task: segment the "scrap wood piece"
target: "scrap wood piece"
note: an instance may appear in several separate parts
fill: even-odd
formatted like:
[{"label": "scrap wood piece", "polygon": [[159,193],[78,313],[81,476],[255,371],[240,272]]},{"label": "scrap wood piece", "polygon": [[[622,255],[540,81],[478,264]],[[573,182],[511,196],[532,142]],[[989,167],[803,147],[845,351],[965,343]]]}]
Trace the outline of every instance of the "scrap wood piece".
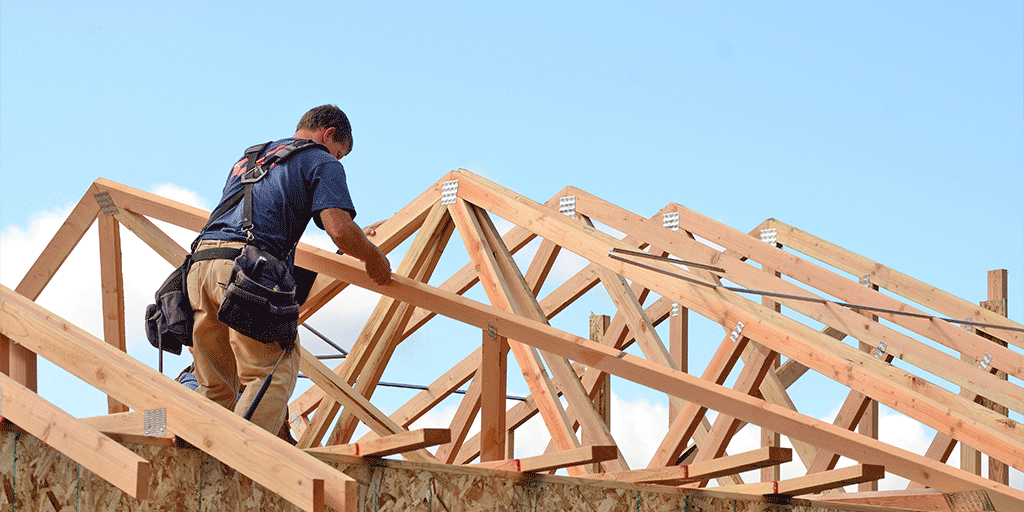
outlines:
[{"label": "scrap wood piece", "polygon": [[[300,365],[301,371],[316,385],[323,389],[329,397],[351,410],[356,416],[370,428],[382,436],[397,434],[406,430],[373,405],[315,357],[299,345]],[[425,450],[419,449],[404,454],[408,459],[424,462],[438,462],[436,458]]]},{"label": "scrap wood piece", "polygon": [[396,434],[377,438],[369,441],[347,444],[305,449],[304,451],[326,462],[345,462],[336,455],[368,457],[366,456],[383,457],[388,456],[446,443],[451,439],[451,433],[450,429],[434,428],[427,428],[403,432]]},{"label": "scrap wood piece", "polygon": [[717,487],[716,490],[749,494],[770,495],[786,495],[793,496],[820,492],[862,482],[878,480],[885,477],[884,466],[872,464],[859,464],[854,466],[822,472],[786,480]]},{"label": "scrap wood piece", "polygon": [[294,448],[284,441],[162,375],[6,287],[0,285],[0,332],[107,394],[137,410],[166,408],[169,428],[188,442],[221,461],[305,511],[322,511],[325,504],[337,510],[353,510],[357,503],[358,482]]},{"label": "scrap wood piece", "polygon": [[69,457],[134,498],[144,500],[148,496],[151,468],[150,462],[105,436],[95,429],[78,421],[70,415],[6,375],[0,372],[0,411],[7,420]]},{"label": "scrap wood piece", "polygon": [[608,461],[618,457],[618,448],[614,445],[589,445],[578,448],[518,459],[509,459],[467,465],[471,467],[495,469],[510,471],[539,473],[569,467]]},{"label": "scrap wood piece", "polygon": [[776,447],[764,447],[753,451],[697,463],[661,468],[653,468],[598,474],[588,478],[636,483],[650,483],[676,486],[743,472],[765,467],[778,465],[793,460],[792,449]]}]

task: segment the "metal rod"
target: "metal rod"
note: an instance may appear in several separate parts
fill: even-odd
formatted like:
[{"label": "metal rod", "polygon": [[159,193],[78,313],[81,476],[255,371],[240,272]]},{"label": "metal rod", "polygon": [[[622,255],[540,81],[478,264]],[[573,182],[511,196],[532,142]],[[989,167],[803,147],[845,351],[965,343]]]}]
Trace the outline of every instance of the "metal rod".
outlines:
[{"label": "metal rod", "polygon": [[[409,384],[386,382],[380,381],[382,382],[378,382],[378,386],[404,389],[423,390],[428,390],[427,386],[413,384]],[[511,395],[506,395],[506,400],[527,401],[526,397]],[[460,394],[465,395],[468,391],[456,389],[451,392],[454,394]],[[300,373],[298,377],[301,378],[309,378],[305,375]]]},{"label": "metal rod", "polygon": [[640,251],[634,251],[617,248],[614,248],[609,252],[614,253],[619,253],[659,260],[679,264],[683,264],[691,267],[695,267],[722,273],[726,273],[726,270],[721,268],[674,258],[655,255]]},{"label": "metal rod", "polygon": [[[609,253],[610,258],[684,280],[691,283],[715,289],[723,289],[739,293],[827,304],[834,304],[839,306],[859,309],[876,312],[927,319],[943,320],[950,323],[1007,330],[1019,332],[1024,332],[1024,328],[1020,328],[995,324],[976,322],[903,311],[894,310],[844,302],[832,301],[815,297],[800,296],[767,291],[753,290],[710,283],[706,282],[622,257],[614,253],[621,252],[635,254],[631,251],[625,251],[613,248]],[[636,253],[649,257],[652,255],[644,253]]]},{"label": "metal rod", "polygon": [[337,350],[343,355],[347,356],[348,352],[319,332],[307,324],[304,321],[301,325],[310,331],[315,335],[324,341]]}]

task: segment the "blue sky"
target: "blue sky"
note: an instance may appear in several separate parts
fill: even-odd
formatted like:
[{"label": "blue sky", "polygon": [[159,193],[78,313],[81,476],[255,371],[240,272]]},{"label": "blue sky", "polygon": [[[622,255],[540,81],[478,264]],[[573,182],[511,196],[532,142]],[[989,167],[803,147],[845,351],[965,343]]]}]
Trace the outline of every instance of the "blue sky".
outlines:
[{"label": "blue sky", "polygon": [[354,151],[344,161],[361,223],[388,217],[450,170],[464,167],[532,199],[544,201],[569,184],[646,216],[674,201],[745,232],[772,216],[973,302],[986,299],[986,271],[1002,267],[1010,271],[1010,318],[1024,319],[1024,9],[1020,2],[647,2],[626,8],[580,3],[322,3],[288,8],[279,3],[20,2],[3,0],[0,4],[0,231],[7,245],[0,259],[3,284],[13,288],[24,272],[18,243],[43,235],[55,216],[80,198],[94,178],[103,177],[145,190],[159,190],[210,209],[218,198],[227,170],[247,145],[290,135],[300,115],[315,104],[336,103],[350,115],[354,130]]}]

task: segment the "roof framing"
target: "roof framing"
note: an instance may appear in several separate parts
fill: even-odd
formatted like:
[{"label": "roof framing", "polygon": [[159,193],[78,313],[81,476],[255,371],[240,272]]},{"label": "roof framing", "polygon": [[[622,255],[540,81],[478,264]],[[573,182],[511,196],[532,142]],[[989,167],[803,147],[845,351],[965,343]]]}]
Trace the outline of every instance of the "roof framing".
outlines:
[{"label": "roof framing", "polygon": [[[946,493],[986,491],[1000,511],[1024,505],[1024,492],[944,463],[957,441],[1024,471],[1024,431],[1005,412],[1024,413],[1024,326],[773,219],[746,234],[672,203],[647,219],[571,186],[541,205],[465,170],[448,173],[379,228],[374,241],[387,253],[413,237],[391,285],[377,288],[354,259],[300,243],[295,262],[320,274],[300,317],[307,319],[351,284],[383,294],[346,359],[332,370],[303,349],[302,370],[316,384],[291,403],[290,424],[301,445],[292,447],[185,389],[125,354],[124,280],[120,251],[122,225],[175,266],[187,252],[152,221],[161,221],[198,231],[209,213],[104,179],[95,181],[16,289],[0,288],[0,367],[4,418],[54,446],[132,496],[145,498],[148,464],[98,432],[137,437],[139,411],[166,408],[167,431],[215,457],[303,510],[355,510],[358,483],[316,458],[390,454],[428,465],[475,465],[527,472],[564,471],[592,481],[668,482],[686,493],[716,477],[733,494],[806,494],[880,478],[885,471]],[[470,341],[467,356],[389,416],[369,401],[402,341],[428,324],[438,314],[479,329],[482,337]],[[600,397],[609,374],[667,394],[674,411],[668,432],[646,469],[630,469],[613,436]],[[94,221],[99,225],[104,340],[97,339],[33,303]],[[76,421],[35,394],[37,353],[107,394],[110,417]],[[873,400],[939,431],[932,449],[919,455],[854,432]],[[729,456],[730,439],[748,422],[789,438],[808,475],[795,479],[745,484],[738,473],[792,459],[792,453],[768,446],[761,451]],[[685,320],[672,320],[668,347],[656,328],[681,310],[702,315],[723,327],[724,338],[700,378],[687,372]],[[834,424],[800,414],[786,388],[810,370],[850,389]],[[617,310],[594,340],[556,329],[548,321],[601,284]],[[551,437],[548,454],[516,460],[511,449],[514,430],[539,413]],[[450,426],[409,432],[410,425],[468,382],[469,388]],[[436,287],[429,284],[454,234],[461,240],[470,262]],[[531,393],[523,402],[506,409],[507,354],[511,353]],[[541,296],[557,259],[568,252],[586,259],[585,267]],[[513,257],[537,237],[541,243],[524,272]],[[479,283],[489,304],[462,296]],[[777,240],[765,244],[757,239],[760,229],[776,229]],[[502,236],[491,216],[511,222],[515,226]],[[89,439],[90,450],[74,450],[68,439]],[[559,212],[560,198],[574,196],[574,210]],[[361,422],[372,432],[354,441],[351,432]],[[639,251],[655,258],[612,256],[614,251]],[[594,227],[598,223],[626,234],[620,240]],[[682,467],[677,465],[690,442],[698,447]],[[860,464],[835,471],[839,455]],[[444,183],[457,182],[455,195],[442,199]],[[974,328],[967,331],[949,320],[969,317]],[[480,416],[482,433],[469,435],[474,418]],[[868,287],[834,270],[870,279]],[[767,300],[748,298],[750,290],[768,292]],[[664,216],[678,217],[678,227],[665,228]],[[709,409],[719,413],[713,424],[704,417]],[[625,352],[634,342],[644,357]]]}]

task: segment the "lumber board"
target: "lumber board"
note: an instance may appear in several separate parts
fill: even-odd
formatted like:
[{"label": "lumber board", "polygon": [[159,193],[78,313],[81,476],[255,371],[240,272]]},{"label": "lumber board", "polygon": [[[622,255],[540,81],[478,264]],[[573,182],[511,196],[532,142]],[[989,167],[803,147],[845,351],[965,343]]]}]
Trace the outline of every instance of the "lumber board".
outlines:
[{"label": "lumber board", "polygon": [[[402,265],[403,275],[428,283],[455,229],[445,208],[438,204],[429,214],[407,253]],[[405,339],[400,335],[405,331],[415,307],[406,303],[399,303],[394,306],[394,313],[385,325],[379,328],[379,337],[366,359],[366,364],[362,370],[358,372],[358,379],[352,386],[365,397],[371,398],[396,348]],[[343,410],[327,444],[336,444],[350,439],[355,428],[355,422],[349,413]]]},{"label": "lumber board", "polygon": [[138,411],[123,412],[91,417],[81,418],[77,421],[99,431],[142,434],[144,429],[144,416],[142,412]]},{"label": "lumber board", "polygon": [[537,473],[594,463],[598,463],[615,459],[618,453],[617,447],[613,445],[588,445],[564,451],[559,451],[531,457],[484,462],[470,465],[470,467],[487,468],[527,473]]},{"label": "lumber board", "polygon": [[73,325],[68,323],[6,287],[0,286],[0,331],[109,395],[137,410],[167,409],[167,427],[190,443],[231,466],[306,511],[322,510],[324,503],[338,510],[346,510],[354,503],[357,483],[311,457],[293,449],[291,445],[171,380]]},{"label": "lumber board", "polygon": [[[95,187],[90,187],[79,201],[14,290],[33,301],[37,299],[42,291],[83,237],[99,213],[99,207],[92,195],[96,192]],[[0,352],[4,352],[7,358],[7,369],[11,377],[33,391],[37,391],[37,366],[36,355],[26,348],[17,343],[9,343],[8,338],[0,338]]]},{"label": "lumber board", "polygon": [[[480,262],[481,281],[490,300],[501,308],[546,324],[547,318],[509,252],[502,242],[488,216],[485,212],[458,198],[452,208],[460,213],[458,219],[462,219],[460,230],[472,260]],[[547,376],[538,357],[542,357],[552,375],[550,381],[556,384],[567,404],[567,408],[562,413],[560,403],[546,413],[543,406],[548,398],[537,402],[542,405],[541,413],[552,432],[552,427],[566,427],[565,431],[553,436],[553,440],[561,452],[579,445],[571,422],[578,421],[585,430],[594,434],[597,441],[603,445],[616,444],[610,432],[600,418],[590,398],[568,361],[563,357],[539,351],[521,344],[518,351],[510,338],[510,345],[521,369],[527,364],[530,368],[527,372],[547,381]],[[570,474],[577,475],[588,472],[589,468],[573,466],[568,469]],[[624,459],[620,457],[608,465],[628,467]],[[551,397],[557,402],[556,394],[552,392]],[[556,416],[559,421],[550,423]]]},{"label": "lumber board", "polygon": [[[103,215],[98,218],[99,250],[101,293],[101,301],[103,316],[103,335],[106,342],[121,351],[126,353],[126,330],[124,314],[125,310],[120,231],[118,222],[111,216]],[[128,408],[113,398],[108,396],[108,413],[127,412]]]},{"label": "lumber board", "polygon": [[[924,306],[953,318],[971,318],[978,322],[988,323],[1022,329],[1022,325],[911,277],[775,219],[770,219],[769,226],[778,230],[779,243],[854,275],[869,275],[872,283]],[[1019,348],[1024,348],[1024,333],[999,329],[989,329],[988,333]]]},{"label": "lumber board", "polygon": [[113,216],[120,224],[128,229],[175,268],[181,265],[189,251],[181,246],[148,218],[125,209],[119,209],[118,213]]},{"label": "lumber board", "polygon": [[642,306],[628,283],[620,276],[604,268],[599,268],[598,272],[601,281],[616,307],[618,313],[622,314],[631,333],[636,339],[637,343],[648,360],[674,369],[678,369],[660,337],[657,333],[651,321],[646,315]]},{"label": "lumber board", "polygon": [[481,425],[480,429],[481,441],[481,461],[485,462],[504,459],[506,452],[506,423],[507,367],[509,346],[506,338],[485,330],[482,334],[482,351],[480,376],[481,400],[480,409]]},{"label": "lumber board", "polygon": [[[475,376],[480,365],[481,351],[478,349],[462,360],[433,382],[389,416],[398,424],[406,428],[442,401]],[[375,434],[368,432],[359,441],[371,439]]]},{"label": "lumber board", "polygon": [[450,429],[428,428],[426,429],[418,429],[382,437],[364,442],[305,449],[304,451],[326,462],[338,461],[338,455],[367,457],[384,457],[445,443],[450,440],[451,434]]},{"label": "lumber board", "polygon": [[162,446],[178,446],[186,443],[169,430],[161,436],[155,436],[146,433],[144,427],[144,416],[142,412],[136,411],[129,411],[100,416],[80,418],[79,422],[100,432],[118,443],[127,443],[146,444]]},{"label": "lumber board", "polygon": [[721,491],[765,495],[787,495],[791,496],[816,493],[849,485],[884,478],[885,472],[883,465],[859,464],[854,466],[773,482],[764,482],[732,486],[722,486],[717,489]]},{"label": "lumber board", "polygon": [[[583,386],[575,370],[566,358],[540,351],[541,355],[546,363],[558,390],[567,404],[566,413],[573,425],[574,430],[579,426],[586,432],[593,436],[593,440],[600,445],[616,445],[608,426],[601,417],[589,393]],[[478,223],[498,265],[497,269],[507,281],[514,310],[518,310],[519,314],[547,324],[548,319],[532,290],[537,283],[529,283],[521,273],[509,250],[505,247],[486,211],[473,207]],[[620,455],[608,462],[608,466],[617,469],[629,469],[625,459]],[[569,471],[573,475],[578,468],[574,465]]]},{"label": "lumber board", "polygon": [[[390,357],[400,340],[397,335],[403,331],[412,312],[411,306],[382,296],[355,343],[348,357],[335,369],[335,373],[362,395],[367,398],[371,397]],[[400,274],[423,281],[428,280],[451,233],[446,209],[438,203],[431,208],[411,247],[397,270]],[[310,426],[304,433],[299,446],[308,447],[318,443],[333,419],[338,409],[337,404],[330,400],[323,400]],[[348,411],[343,410],[326,444],[339,444],[350,440],[356,424],[355,417]]]},{"label": "lumber board", "polygon": [[[495,307],[510,312],[514,310],[509,282],[502,276],[495,254],[496,248],[489,247],[486,236],[471,206],[457,198],[455,203],[449,206],[449,210],[455,222],[460,236],[479,275],[480,281],[488,298]],[[561,450],[577,448],[580,444],[574,433],[566,413],[558,399],[558,393],[541,362],[540,355],[534,348],[506,336],[526,382],[540,409],[541,414],[553,439]],[[498,334],[505,336],[504,332],[496,330]],[[493,327],[489,323],[485,328]]]},{"label": "lumber board", "polygon": [[[754,395],[758,389],[764,377],[770,369],[773,359],[777,357],[776,353],[760,344],[752,342],[746,347],[750,354],[734,384],[733,389],[741,393]],[[705,462],[723,455],[728,445],[740,426],[740,420],[724,414],[719,414],[704,441],[700,444],[694,463]],[[706,485],[706,480],[701,482],[701,486]],[[722,342],[731,344],[731,340]]]},{"label": "lumber board", "polygon": [[[848,347],[834,347],[817,331],[730,292],[709,289],[681,280],[667,279],[659,272],[613,260],[607,256],[611,248],[620,246],[617,240],[605,234],[572,225],[570,220],[550,214],[542,207],[467,172],[459,171],[460,185],[459,194],[514,222],[530,225],[535,232],[592,261],[598,261],[627,278],[642,282],[661,295],[671,297],[719,323],[733,325],[740,320],[761,340],[775,350],[807,365],[847,386],[858,390],[934,428],[950,432],[954,437],[992,453],[1005,453],[1020,466],[1024,468],[1024,446],[1018,440],[1022,436],[1015,432],[1016,424],[996,419],[994,414],[972,410],[969,418],[955,412],[950,422],[950,408],[967,406],[953,395],[916,377],[887,366]],[[672,266],[673,273],[683,272]],[[822,344],[830,348],[824,351]]]},{"label": "lumber board", "polygon": [[[668,431],[656,451],[647,467],[656,468],[674,465],[682,453],[687,441],[691,438],[705,417],[708,407],[691,401],[687,401],[675,419],[671,423]],[[701,377],[703,381],[713,384],[722,385],[738,360],[749,341],[745,336],[739,336],[736,340],[732,340],[730,335],[726,335],[716,350],[705,369]]]},{"label": "lumber board", "polygon": [[638,483],[651,483],[676,486],[736,474],[755,469],[767,467],[774,467],[792,460],[792,449],[777,447],[762,447],[762,448],[744,453],[717,458],[705,461],[659,468],[650,468],[620,472],[611,472],[595,475],[591,478],[605,480]]},{"label": "lumber board", "polygon": [[6,375],[0,372],[0,407],[3,417],[67,456],[78,461],[85,467],[136,499],[145,500],[149,491],[150,463],[105,436],[95,429],[79,422],[73,417]]},{"label": "lumber board", "polygon": [[[299,346],[300,369],[315,384],[323,389],[331,398],[351,410],[356,417],[379,435],[384,436],[396,434],[406,431],[356,391],[315,357],[303,348]],[[437,462],[436,458],[424,450],[415,450],[402,454],[411,460]]]},{"label": "lumber board", "polygon": [[[689,372],[689,310],[675,302],[674,307],[669,319],[669,350],[670,356],[676,368],[684,372]],[[669,401],[669,424],[675,419],[683,405],[683,401],[674,397]]]},{"label": "lumber board", "polygon": [[[877,414],[877,403],[859,392],[851,390],[835,417],[833,424],[852,431],[858,426],[865,417],[871,405],[875,405],[875,410]],[[807,473],[811,474],[834,469],[839,460],[839,455],[824,448],[818,450],[817,454],[807,467]],[[875,435],[869,437],[877,439],[877,415],[874,419]],[[862,350],[870,352],[872,347],[862,343]],[[886,355],[887,361],[891,360],[892,355]]]},{"label": "lumber board", "polygon": [[20,294],[34,301],[39,295],[86,233],[99,213],[99,207],[93,196],[97,191],[95,187],[90,187],[82,198],[75,206],[67,218],[33,264],[15,289]]},{"label": "lumber board", "polygon": [[464,397],[462,398],[450,425],[453,435],[449,442],[439,447],[435,455],[442,463],[453,464],[461,447],[481,408],[482,380],[481,372],[477,372]]}]

